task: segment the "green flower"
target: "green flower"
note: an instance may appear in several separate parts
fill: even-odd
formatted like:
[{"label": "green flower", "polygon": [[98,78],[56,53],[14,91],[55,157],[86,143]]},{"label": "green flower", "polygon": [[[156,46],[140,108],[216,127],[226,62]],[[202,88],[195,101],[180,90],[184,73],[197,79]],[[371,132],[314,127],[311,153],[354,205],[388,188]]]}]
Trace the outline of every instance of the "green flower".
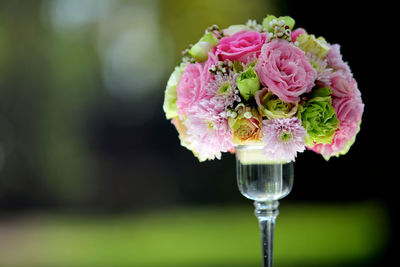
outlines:
[{"label": "green flower", "polygon": [[176,87],[179,82],[186,64],[187,63],[182,63],[178,66],[176,66],[167,83],[164,99],[163,108],[164,111],[167,119],[171,119],[178,116],[177,112],[178,110],[176,105],[177,95]]},{"label": "green flower", "polygon": [[313,145],[314,142],[318,144],[320,143],[325,144],[332,143],[333,138],[336,130],[338,128],[339,122],[337,118],[336,113],[332,105],[332,101],[330,95],[333,91],[328,87],[322,88],[314,89],[309,100],[303,106],[299,105],[299,111],[300,117],[302,121],[303,127],[307,130],[306,143],[308,145]]},{"label": "green flower", "polygon": [[[278,18],[273,15],[267,15],[266,19],[265,17],[262,24],[263,28],[267,29],[268,32],[274,32],[274,26],[273,28],[274,20],[277,22],[278,22],[283,20],[285,25],[287,25],[288,26],[290,30],[292,30],[295,24],[295,20],[289,16],[284,16],[278,17]],[[271,23],[272,22],[273,22],[272,24]]]},{"label": "green flower", "polygon": [[266,87],[262,90],[258,91],[255,95],[255,97],[260,114],[267,117],[268,119],[287,118],[293,117],[296,113],[298,109],[298,103],[292,104],[294,103],[286,103],[278,98],[278,97],[271,92],[270,93]]},{"label": "green flower", "polygon": [[212,32],[208,32],[210,33],[205,34],[197,43],[190,48],[189,53],[197,62],[203,62],[207,60],[208,58],[208,53],[211,49],[217,45],[219,41],[214,35]]},{"label": "green flower", "polygon": [[245,100],[248,101],[260,87],[260,82],[257,74],[254,70],[253,67],[250,66],[238,76],[236,82],[240,93]]},{"label": "green flower", "polygon": [[329,45],[323,37],[318,37],[317,39],[314,35],[310,35],[306,33],[303,33],[298,36],[296,40],[297,46],[305,52],[309,52],[314,54],[318,57],[321,58],[325,58],[328,53],[330,49]]}]

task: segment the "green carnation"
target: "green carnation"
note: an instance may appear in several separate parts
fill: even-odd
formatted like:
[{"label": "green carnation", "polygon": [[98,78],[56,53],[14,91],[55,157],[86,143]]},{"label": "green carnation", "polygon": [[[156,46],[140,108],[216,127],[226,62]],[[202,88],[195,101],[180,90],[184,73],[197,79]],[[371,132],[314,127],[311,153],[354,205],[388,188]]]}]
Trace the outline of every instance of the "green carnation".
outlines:
[{"label": "green carnation", "polygon": [[269,92],[267,88],[265,88],[257,92],[255,96],[258,107],[260,114],[267,117],[268,119],[287,118],[293,117],[296,113],[298,109],[298,103],[292,104],[294,103],[286,103],[278,98],[278,97],[271,92]]},{"label": "green carnation", "polygon": [[328,53],[330,49],[329,45],[323,37],[318,37],[317,39],[314,35],[310,35],[306,33],[303,33],[298,36],[296,40],[297,46],[305,52],[309,52],[314,54],[318,57],[321,58],[325,58]]},{"label": "green carnation", "polygon": [[327,144],[332,142],[336,129],[338,128],[339,122],[337,118],[336,113],[332,105],[332,101],[330,95],[333,91],[329,87],[314,89],[309,100],[303,106],[299,106],[299,113],[302,121],[303,127],[307,130],[306,145],[313,145],[313,142],[318,143]]},{"label": "green carnation", "polygon": [[189,54],[198,62],[203,62],[207,60],[208,58],[208,53],[211,49],[217,45],[219,41],[214,35],[212,32],[210,32],[206,34],[194,45],[193,45],[189,51]]},{"label": "green carnation", "polygon": [[178,66],[176,66],[167,83],[164,99],[163,108],[164,111],[167,119],[171,119],[178,116],[177,112],[178,110],[176,105],[177,95],[176,87],[179,82],[186,64],[182,63]]},{"label": "green carnation", "polygon": [[260,82],[257,73],[254,71],[253,67],[250,66],[243,72],[238,76],[236,82],[237,82],[237,86],[242,97],[247,101],[249,100],[260,87]]}]

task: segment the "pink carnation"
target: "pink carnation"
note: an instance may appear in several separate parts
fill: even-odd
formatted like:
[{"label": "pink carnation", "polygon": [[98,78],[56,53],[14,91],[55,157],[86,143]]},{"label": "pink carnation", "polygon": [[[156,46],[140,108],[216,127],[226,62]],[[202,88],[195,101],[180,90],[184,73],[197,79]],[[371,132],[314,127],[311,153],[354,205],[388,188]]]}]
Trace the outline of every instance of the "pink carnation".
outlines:
[{"label": "pink carnation", "polygon": [[306,131],[302,125],[300,119],[296,117],[291,118],[279,119],[267,120],[263,121],[264,127],[262,128],[264,137],[263,138],[265,145],[264,150],[269,158],[275,160],[294,161],[297,154],[297,152],[303,152],[305,149],[305,139]]},{"label": "pink carnation", "polygon": [[[345,152],[349,145],[352,145],[352,140],[355,136],[356,135],[349,133],[354,131],[354,127],[344,124],[346,123],[341,123],[335,133],[335,135],[331,144],[318,144],[310,148],[309,149],[317,153],[321,154],[324,158],[328,160],[330,157],[341,154],[341,152]],[[356,134],[358,129],[357,127],[356,132]]]},{"label": "pink carnation", "polygon": [[268,38],[266,34],[261,33],[254,31],[241,31],[229,37],[222,38],[216,47],[216,54],[222,58],[222,60],[227,60],[234,61],[238,60],[244,63],[247,63],[248,58],[258,57],[263,44],[267,42]]},{"label": "pink carnation", "polygon": [[333,92],[332,91],[332,96],[340,98],[346,97],[350,97],[353,95],[360,95],[360,93],[357,87],[357,83],[354,78],[350,77],[343,76],[340,72],[336,72],[331,75],[330,82],[330,86]]},{"label": "pink carnation", "polygon": [[208,84],[214,80],[214,75],[210,73],[209,68],[213,65],[218,61],[217,57],[211,52],[209,52],[207,62],[201,63],[187,64],[183,72],[180,80],[176,87],[177,93],[177,99],[176,104],[178,108],[178,113],[181,117],[186,114],[188,109],[194,104],[203,99],[210,99],[213,95],[209,95]]},{"label": "pink carnation", "polygon": [[358,125],[358,124],[361,119],[363,113],[364,105],[362,102],[360,95],[354,95],[350,97],[340,98],[334,98],[332,101],[332,105],[336,111],[337,117],[340,122],[340,123],[353,124]]},{"label": "pink carnation", "polygon": [[284,102],[295,102],[300,100],[299,96],[304,93],[310,92],[314,84],[317,74],[314,68],[310,64],[304,52],[285,40],[276,39],[263,46],[256,67],[261,83],[276,95]]},{"label": "pink carnation", "polygon": [[297,28],[296,30],[292,31],[291,36],[293,42],[295,42],[297,38],[300,34],[307,33],[305,29],[301,28]]}]

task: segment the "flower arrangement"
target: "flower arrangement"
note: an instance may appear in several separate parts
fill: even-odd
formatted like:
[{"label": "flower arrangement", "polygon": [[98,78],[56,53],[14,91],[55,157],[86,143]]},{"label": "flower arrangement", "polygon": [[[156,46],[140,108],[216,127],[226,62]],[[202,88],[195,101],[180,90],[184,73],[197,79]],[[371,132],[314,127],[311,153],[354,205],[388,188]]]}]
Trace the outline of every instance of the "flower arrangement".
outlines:
[{"label": "flower arrangement", "polygon": [[209,27],[202,38],[183,52],[182,62],[176,67],[168,81],[163,106],[167,119],[171,119],[179,134],[181,145],[191,150],[201,161],[221,158],[221,152],[233,152],[236,145],[264,145],[265,156],[272,160],[283,161],[293,161],[298,153],[308,149],[320,154],[327,160],[331,157],[345,154],[353,143],[359,130],[364,106],[355,80],[347,63],[343,61],[339,44],[330,45],[323,37],[316,37],[301,28],[293,29],[295,22],[290,16],[278,17],[269,14],[261,24],[250,20],[244,25],[234,25],[222,30],[216,25]]}]

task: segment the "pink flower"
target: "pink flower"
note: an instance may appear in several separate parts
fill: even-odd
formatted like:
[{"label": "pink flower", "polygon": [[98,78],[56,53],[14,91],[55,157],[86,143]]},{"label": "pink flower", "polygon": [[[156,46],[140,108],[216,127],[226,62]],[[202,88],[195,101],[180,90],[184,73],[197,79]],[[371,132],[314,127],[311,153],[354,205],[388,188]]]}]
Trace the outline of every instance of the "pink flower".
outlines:
[{"label": "pink flower", "polygon": [[182,116],[186,114],[188,109],[194,104],[203,99],[210,99],[213,95],[209,93],[208,86],[209,83],[214,80],[214,75],[210,73],[209,68],[213,65],[218,61],[217,57],[211,52],[209,52],[207,62],[201,63],[187,64],[183,72],[180,80],[176,87],[177,93],[177,99],[176,103],[178,110],[178,115]]},{"label": "pink flower", "polygon": [[340,154],[345,154],[354,141],[353,138],[356,136],[350,134],[349,131],[353,131],[353,127],[349,126],[345,124],[340,124],[338,129],[336,131],[332,144],[316,144],[315,146],[308,148],[311,150],[319,154],[320,154],[327,160],[331,157],[336,155],[337,156],[342,155]]},{"label": "pink flower", "polygon": [[207,89],[209,94],[213,95],[214,100],[223,103],[224,109],[228,107],[233,107],[234,102],[239,102],[242,100],[239,96],[239,91],[236,86],[236,79],[238,75],[231,72],[227,74],[217,73],[215,76],[215,80],[208,84],[208,88]]},{"label": "pink flower", "polygon": [[341,98],[334,98],[332,104],[335,109],[338,118],[340,122],[339,126],[335,133],[332,143],[323,145],[322,144],[318,144],[310,148],[312,150],[323,155],[325,159],[329,159],[332,156],[337,156],[341,154],[345,154],[353,143],[356,135],[359,130],[359,126],[364,109],[364,105],[359,94],[354,94],[347,97]]},{"label": "pink flower", "polygon": [[190,148],[199,159],[201,162],[208,159],[210,160],[221,157],[221,152],[231,151],[234,147],[232,140],[232,131],[229,126],[227,118],[224,116],[224,112],[217,112],[225,107],[222,101],[214,101],[215,99],[208,100],[204,99],[187,109],[187,118],[184,122],[186,129],[187,136],[186,141],[190,144]]},{"label": "pink flower", "polygon": [[254,53],[257,58],[260,53],[261,47],[269,40],[266,34],[261,33],[254,31],[241,31],[229,37],[222,38],[216,47],[216,54],[222,58],[222,60],[227,60],[234,61],[238,60],[244,63],[247,63],[249,57],[254,57]]},{"label": "pink flower", "polygon": [[344,76],[348,79],[352,78],[353,76],[349,67],[347,63],[343,61],[342,56],[340,52],[340,45],[336,44],[335,44],[333,45],[332,45],[329,51],[327,56],[328,66],[332,68],[338,73],[342,74]]},{"label": "pink flower", "polygon": [[300,34],[307,33],[305,29],[301,28],[297,28],[296,30],[292,31],[291,35],[293,43],[294,42],[295,42],[297,38]]},{"label": "pink flower", "polygon": [[347,153],[348,150],[353,143],[356,135],[359,130],[360,123],[364,108],[364,105],[361,98],[361,94],[358,88],[357,83],[354,78],[348,65],[343,61],[339,45],[332,45],[327,57],[328,65],[335,71],[331,74],[330,81],[330,87],[332,90],[332,105],[336,112],[339,122],[339,126],[335,133],[332,143],[323,145],[321,144],[317,144],[309,149],[312,150],[323,155],[325,159],[329,159],[332,156],[336,156]]},{"label": "pink flower", "polygon": [[330,82],[330,86],[333,92],[332,91],[332,96],[340,98],[347,97],[349,97],[355,94],[360,96],[360,93],[357,87],[357,83],[354,78],[350,77],[343,76],[340,72],[336,72],[331,75]]},{"label": "pink flower", "polygon": [[256,67],[261,83],[276,95],[284,102],[295,102],[300,100],[299,96],[304,93],[310,92],[314,84],[317,74],[314,68],[310,64],[304,52],[285,40],[276,39],[263,46]]},{"label": "pink flower", "polygon": [[306,131],[302,125],[300,118],[294,117],[290,118],[267,120],[263,121],[265,126],[262,128],[264,136],[263,139],[265,146],[264,150],[269,158],[275,160],[281,161],[282,160],[287,162],[294,161],[297,154],[297,152],[303,152],[305,149],[305,139]]},{"label": "pink flower", "polygon": [[[360,95],[351,95],[353,96],[342,98],[333,98],[332,105],[336,111],[337,117],[341,124],[346,124],[351,125],[349,124],[357,125],[353,127],[356,128],[356,127],[361,119],[363,113],[364,105],[362,102]],[[349,133],[355,134],[355,130]]]}]

